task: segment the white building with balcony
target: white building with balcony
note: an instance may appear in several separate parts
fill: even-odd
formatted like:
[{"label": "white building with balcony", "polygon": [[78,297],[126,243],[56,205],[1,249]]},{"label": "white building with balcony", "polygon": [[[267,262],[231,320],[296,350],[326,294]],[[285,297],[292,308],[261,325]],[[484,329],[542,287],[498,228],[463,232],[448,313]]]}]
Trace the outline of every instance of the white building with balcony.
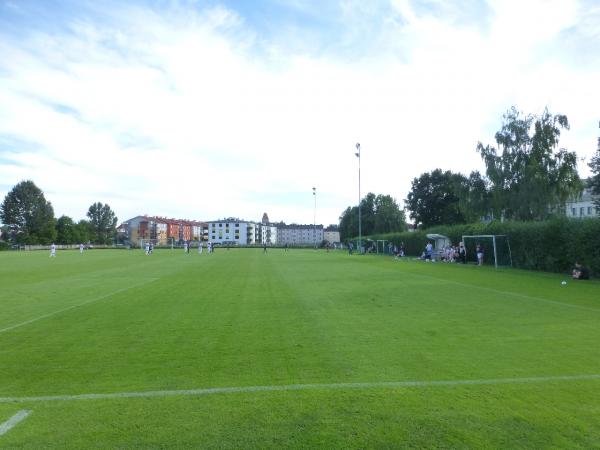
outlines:
[{"label": "white building with balcony", "polygon": [[259,227],[257,223],[242,220],[235,218],[228,218],[220,220],[207,222],[208,230],[208,241],[218,244],[227,245],[252,245],[258,243],[259,237]]}]

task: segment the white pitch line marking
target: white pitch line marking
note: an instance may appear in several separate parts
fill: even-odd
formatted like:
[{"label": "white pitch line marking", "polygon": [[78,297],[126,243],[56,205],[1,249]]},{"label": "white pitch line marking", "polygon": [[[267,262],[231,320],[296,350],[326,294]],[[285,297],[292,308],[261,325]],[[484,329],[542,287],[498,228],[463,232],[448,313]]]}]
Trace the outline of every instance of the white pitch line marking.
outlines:
[{"label": "white pitch line marking", "polygon": [[263,386],[229,387],[204,388],[198,389],[110,393],[96,393],[72,395],[62,395],[19,397],[0,397],[0,403],[17,403],[55,401],[66,401],[104,399],[138,398],[189,396],[202,396],[218,394],[290,391],[323,390],[368,389],[425,387],[452,386],[495,385],[571,381],[583,381],[600,380],[600,374],[591,374],[589,375],[577,375],[486,379],[413,381],[377,382],[306,384]]},{"label": "white pitch line marking", "polygon": [[0,329],[0,333],[12,330],[29,324],[38,321],[61,313],[69,310],[87,305],[107,298],[133,288],[142,286],[151,282],[158,280],[158,278],[153,278],[138,284],[122,288],[112,292],[79,304],[74,305],[49,313],[5,328]]},{"label": "white pitch line marking", "polygon": [[4,423],[0,424],[0,436],[6,433],[11,429],[30,415],[32,411],[25,410],[21,410]]}]

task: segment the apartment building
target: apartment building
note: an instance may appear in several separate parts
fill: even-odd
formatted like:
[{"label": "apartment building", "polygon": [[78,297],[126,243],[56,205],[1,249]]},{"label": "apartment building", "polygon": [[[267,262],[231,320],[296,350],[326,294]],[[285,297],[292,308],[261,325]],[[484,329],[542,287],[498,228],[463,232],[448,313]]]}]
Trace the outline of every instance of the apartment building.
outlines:
[{"label": "apartment building", "polygon": [[260,242],[260,225],[254,222],[246,221],[235,218],[227,218],[220,220],[207,222],[208,240],[214,243],[228,245],[252,245]]},{"label": "apartment building", "polygon": [[143,216],[137,216],[124,222],[121,226],[127,233],[128,240],[134,245],[138,245],[141,239],[147,239],[152,240],[158,245],[166,245],[170,243],[178,243],[186,241],[201,240],[206,234],[206,225],[202,222],[154,216],[141,215]]},{"label": "apartment building", "polygon": [[324,238],[324,230],[323,225],[305,225],[293,224],[289,225],[281,224],[277,224],[277,244],[282,245],[320,245]]},{"label": "apartment building", "polygon": [[329,243],[332,244],[341,242],[340,241],[340,233],[337,226],[331,225],[330,226],[324,229],[323,235],[323,239]]}]

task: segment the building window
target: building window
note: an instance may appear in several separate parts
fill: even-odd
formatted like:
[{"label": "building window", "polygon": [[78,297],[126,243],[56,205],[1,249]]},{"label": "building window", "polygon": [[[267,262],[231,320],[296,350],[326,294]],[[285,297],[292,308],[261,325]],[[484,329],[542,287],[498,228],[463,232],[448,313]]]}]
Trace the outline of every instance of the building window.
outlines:
[{"label": "building window", "polygon": [[587,214],[590,215],[592,215],[592,207],[590,206],[588,206],[587,210]]},{"label": "building window", "polygon": [[583,216],[584,214],[584,207],[580,207],[580,216]]},{"label": "building window", "polygon": [[572,208],[572,216],[576,216],[576,208]]}]

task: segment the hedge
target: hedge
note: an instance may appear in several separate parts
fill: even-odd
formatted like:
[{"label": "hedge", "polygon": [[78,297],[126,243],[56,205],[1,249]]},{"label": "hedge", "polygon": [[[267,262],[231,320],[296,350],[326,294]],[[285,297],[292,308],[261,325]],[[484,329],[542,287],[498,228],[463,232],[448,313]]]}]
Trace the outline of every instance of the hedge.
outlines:
[{"label": "hedge", "polygon": [[537,222],[496,222],[449,226],[436,226],[425,230],[368,236],[372,239],[386,239],[398,245],[403,241],[407,255],[417,256],[421,254],[427,242],[426,233],[438,233],[448,236],[454,244],[460,242],[463,235],[508,235],[512,254],[513,267],[525,269],[564,273],[570,272],[575,261],[579,261],[590,268],[593,275],[600,276],[600,218],[578,219],[557,218],[552,220]]}]

